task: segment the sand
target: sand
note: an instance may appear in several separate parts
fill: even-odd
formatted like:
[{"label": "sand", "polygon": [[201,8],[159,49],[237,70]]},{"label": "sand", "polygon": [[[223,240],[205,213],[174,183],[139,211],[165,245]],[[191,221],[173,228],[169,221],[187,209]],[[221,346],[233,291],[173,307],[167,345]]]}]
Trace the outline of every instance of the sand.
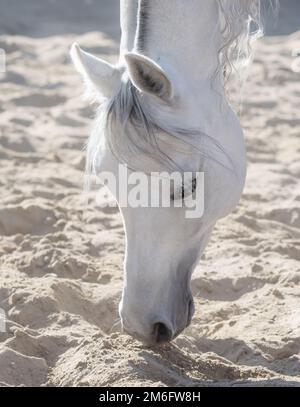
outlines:
[{"label": "sand", "polygon": [[[0,307],[7,313],[6,332],[0,332],[0,385],[5,386],[182,386],[199,385],[210,386],[269,385],[300,386],[300,163],[299,131],[300,76],[291,70],[293,50],[299,48],[300,32],[288,33],[291,25],[279,26],[278,30],[291,35],[266,37],[258,42],[255,61],[243,91],[244,104],[241,118],[247,138],[249,166],[247,184],[243,198],[236,211],[218,224],[204,257],[194,273],[192,285],[196,304],[196,312],[191,326],[173,343],[157,349],[147,348],[121,332],[117,310],[122,288],[122,264],[124,249],[124,235],[120,216],[115,208],[104,209],[96,204],[93,193],[87,203],[82,191],[84,159],[83,148],[91,127],[93,112],[81,99],[82,87],[68,57],[68,48],[75,40],[91,51],[114,61],[118,50],[118,1],[86,2],[28,0],[25,7],[18,1],[1,1],[0,46],[7,52],[7,73],[0,76]],[[291,8],[283,10],[284,22],[293,14],[298,2],[284,2]],[[231,98],[237,100],[238,94],[233,88]]]}]

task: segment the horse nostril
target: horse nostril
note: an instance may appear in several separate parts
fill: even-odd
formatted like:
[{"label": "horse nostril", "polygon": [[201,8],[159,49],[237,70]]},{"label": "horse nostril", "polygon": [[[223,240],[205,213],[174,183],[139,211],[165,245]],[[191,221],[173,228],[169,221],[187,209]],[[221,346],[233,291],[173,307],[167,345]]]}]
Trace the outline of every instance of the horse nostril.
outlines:
[{"label": "horse nostril", "polygon": [[157,344],[168,342],[171,340],[173,335],[171,330],[163,323],[159,322],[159,323],[154,324],[154,339]]}]

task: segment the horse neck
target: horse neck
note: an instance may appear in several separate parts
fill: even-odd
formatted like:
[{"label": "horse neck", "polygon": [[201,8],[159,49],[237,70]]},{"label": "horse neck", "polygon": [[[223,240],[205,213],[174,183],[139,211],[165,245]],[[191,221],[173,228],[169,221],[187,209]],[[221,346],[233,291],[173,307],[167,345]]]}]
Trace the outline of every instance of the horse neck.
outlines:
[{"label": "horse neck", "polygon": [[221,33],[219,19],[219,10],[216,0],[189,0],[184,2],[184,7],[181,0],[140,0],[139,4],[138,23],[135,41],[135,51],[145,55],[159,62],[162,66],[166,63],[196,84],[200,77],[204,81],[214,75],[218,67],[218,52],[221,42]]},{"label": "horse neck", "polygon": [[137,26],[138,1],[139,0],[120,0],[120,5],[121,27],[121,35],[120,58],[120,63],[124,63],[124,54],[129,51],[132,51],[134,44]]}]

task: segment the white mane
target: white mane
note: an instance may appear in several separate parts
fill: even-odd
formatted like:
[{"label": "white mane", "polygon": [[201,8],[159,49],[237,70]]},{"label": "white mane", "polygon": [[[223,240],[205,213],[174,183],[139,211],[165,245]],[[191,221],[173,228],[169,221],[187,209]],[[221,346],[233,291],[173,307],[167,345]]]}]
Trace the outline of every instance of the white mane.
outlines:
[{"label": "white mane", "polygon": [[221,11],[223,21],[222,32],[223,37],[222,46],[219,52],[220,56],[220,64],[226,77],[228,77],[233,68],[242,60],[248,62],[251,60],[252,54],[251,44],[264,34],[262,15],[262,10],[263,4],[270,4],[270,6],[275,12],[278,8],[279,0],[217,0]]}]

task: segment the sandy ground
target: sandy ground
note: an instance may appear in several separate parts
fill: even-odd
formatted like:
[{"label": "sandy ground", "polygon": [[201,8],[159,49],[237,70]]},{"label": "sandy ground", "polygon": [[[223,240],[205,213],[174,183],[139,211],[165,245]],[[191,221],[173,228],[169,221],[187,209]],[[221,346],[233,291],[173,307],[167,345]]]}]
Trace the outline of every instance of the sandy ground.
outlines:
[{"label": "sandy ground", "polygon": [[[82,192],[84,157],[82,148],[88,137],[93,112],[80,98],[82,88],[68,58],[68,48],[74,40],[93,52],[113,60],[118,50],[118,1],[92,1],[1,1],[0,46],[7,52],[7,74],[0,77],[0,306],[7,313],[7,331],[0,334],[0,382],[2,386],[22,385],[78,386],[135,385],[167,386],[206,385],[300,385],[300,158],[299,135],[300,76],[291,70],[292,50],[300,46],[300,32],[287,36],[265,38],[258,44],[255,62],[244,90],[244,108],[241,118],[247,136],[249,164],[247,187],[239,208],[230,216],[219,223],[204,257],[193,276],[193,289],[196,301],[196,313],[191,327],[172,344],[158,349],[147,348],[120,332],[117,310],[122,285],[123,231],[120,217],[115,209],[100,209],[92,198],[86,205]],[[291,24],[278,26],[278,32],[285,34],[293,27],[294,15],[300,2],[282,1],[291,8],[282,10],[281,18]]]}]

